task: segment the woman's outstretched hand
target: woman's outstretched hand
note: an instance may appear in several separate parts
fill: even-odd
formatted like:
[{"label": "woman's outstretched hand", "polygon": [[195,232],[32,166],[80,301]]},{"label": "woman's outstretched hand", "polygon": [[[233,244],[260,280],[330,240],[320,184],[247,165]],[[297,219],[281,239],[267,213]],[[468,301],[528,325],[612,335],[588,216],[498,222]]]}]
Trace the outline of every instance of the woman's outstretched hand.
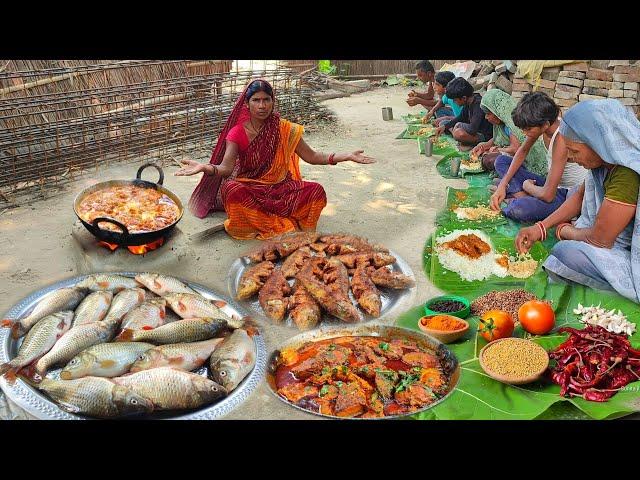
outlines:
[{"label": "woman's outstretched hand", "polygon": [[174,173],[175,176],[189,176],[197,174],[205,171],[206,164],[201,163],[193,160],[184,159],[179,162],[184,166]]},{"label": "woman's outstretched hand", "polygon": [[368,164],[375,163],[375,160],[371,157],[364,155],[363,156],[364,150],[353,151],[348,157],[348,160],[350,160],[356,163],[364,164]]}]

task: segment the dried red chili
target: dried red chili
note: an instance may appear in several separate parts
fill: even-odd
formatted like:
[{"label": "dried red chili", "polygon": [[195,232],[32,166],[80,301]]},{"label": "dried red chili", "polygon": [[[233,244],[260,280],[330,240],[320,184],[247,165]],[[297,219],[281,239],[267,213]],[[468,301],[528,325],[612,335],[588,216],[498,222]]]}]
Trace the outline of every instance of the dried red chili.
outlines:
[{"label": "dried red chili", "polygon": [[568,327],[561,328],[557,331],[569,333],[569,338],[549,354],[551,359],[556,360],[556,365],[550,369],[550,377],[552,381],[560,386],[560,396],[579,396],[590,401],[606,401],[629,383],[640,380],[640,350],[633,349],[628,339],[623,334],[614,334],[599,326],[590,325],[582,330]]}]

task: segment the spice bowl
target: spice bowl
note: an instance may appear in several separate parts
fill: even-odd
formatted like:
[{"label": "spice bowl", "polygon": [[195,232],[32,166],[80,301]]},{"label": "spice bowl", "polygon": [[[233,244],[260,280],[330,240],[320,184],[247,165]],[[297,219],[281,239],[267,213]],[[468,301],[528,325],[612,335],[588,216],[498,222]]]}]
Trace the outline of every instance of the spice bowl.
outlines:
[{"label": "spice bowl", "polygon": [[[480,365],[486,374],[492,378],[502,383],[513,385],[519,385],[532,383],[540,379],[549,366],[549,358],[548,354],[544,348],[532,341],[520,338],[511,337],[495,340],[489,343],[482,348],[478,355]],[[510,347],[515,352],[517,351],[521,358],[526,358],[528,362],[536,362],[535,368],[525,368],[530,371],[524,372],[524,366],[515,358],[508,359],[506,349],[503,353],[506,366],[507,362],[511,368],[520,364],[523,368],[523,376],[510,376],[496,371],[492,369],[492,362],[487,356],[487,352],[491,349],[497,347],[501,349],[506,345],[502,342],[510,342]]]},{"label": "spice bowl", "polygon": [[[418,322],[418,327],[424,332],[430,335],[445,344],[451,343],[457,340],[466,334],[470,327],[468,322],[452,315],[437,313],[439,314],[428,315],[420,318]],[[451,321],[462,324],[462,326],[454,330],[446,330],[431,328],[428,324],[428,320],[436,317],[443,317],[448,319]]]},{"label": "spice bowl", "polygon": [[[465,297],[450,295],[446,295],[444,296],[434,297],[425,303],[424,310],[426,316],[441,315],[449,315],[463,319],[467,318],[471,314],[470,303]],[[462,309],[455,311],[439,311],[435,306],[446,302],[458,302],[464,305]]]}]

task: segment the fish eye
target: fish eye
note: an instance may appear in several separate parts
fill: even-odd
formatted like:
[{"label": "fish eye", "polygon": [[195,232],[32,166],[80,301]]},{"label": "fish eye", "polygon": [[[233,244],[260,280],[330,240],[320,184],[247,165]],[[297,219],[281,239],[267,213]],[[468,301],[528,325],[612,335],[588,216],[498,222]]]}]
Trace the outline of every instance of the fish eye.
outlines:
[{"label": "fish eye", "polygon": [[225,377],[227,374],[228,373],[224,370],[222,370],[221,372],[220,370],[220,375],[221,377]]},{"label": "fish eye", "polygon": [[138,356],[138,360],[140,360],[140,361],[145,359],[145,354],[142,354]]},{"label": "fish eye", "polygon": [[77,358],[75,358],[71,360],[70,365],[77,365],[79,362]]},{"label": "fish eye", "polygon": [[131,404],[136,405],[138,404],[138,400],[134,398],[130,400]]},{"label": "fish eye", "polygon": [[219,389],[215,386],[212,386],[211,389],[213,392],[217,392],[218,390]]}]

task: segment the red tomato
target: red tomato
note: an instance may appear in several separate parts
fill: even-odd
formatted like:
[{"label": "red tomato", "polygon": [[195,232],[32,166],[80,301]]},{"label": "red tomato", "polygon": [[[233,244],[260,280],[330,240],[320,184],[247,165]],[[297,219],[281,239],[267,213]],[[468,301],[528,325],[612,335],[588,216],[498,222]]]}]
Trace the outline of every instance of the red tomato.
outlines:
[{"label": "red tomato", "polygon": [[490,342],[502,338],[512,337],[514,329],[514,322],[510,314],[507,312],[499,310],[489,310],[481,318],[478,325],[478,331],[484,339]]},{"label": "red tomato", "polygon": [[541,335],[545,334],[551,331],[555,324],[555,315],[553,310],[549,303],[537,300],[532,300],[525,303],[519,308],[518,313],[519,320],[524,330],[532,334]]}]

